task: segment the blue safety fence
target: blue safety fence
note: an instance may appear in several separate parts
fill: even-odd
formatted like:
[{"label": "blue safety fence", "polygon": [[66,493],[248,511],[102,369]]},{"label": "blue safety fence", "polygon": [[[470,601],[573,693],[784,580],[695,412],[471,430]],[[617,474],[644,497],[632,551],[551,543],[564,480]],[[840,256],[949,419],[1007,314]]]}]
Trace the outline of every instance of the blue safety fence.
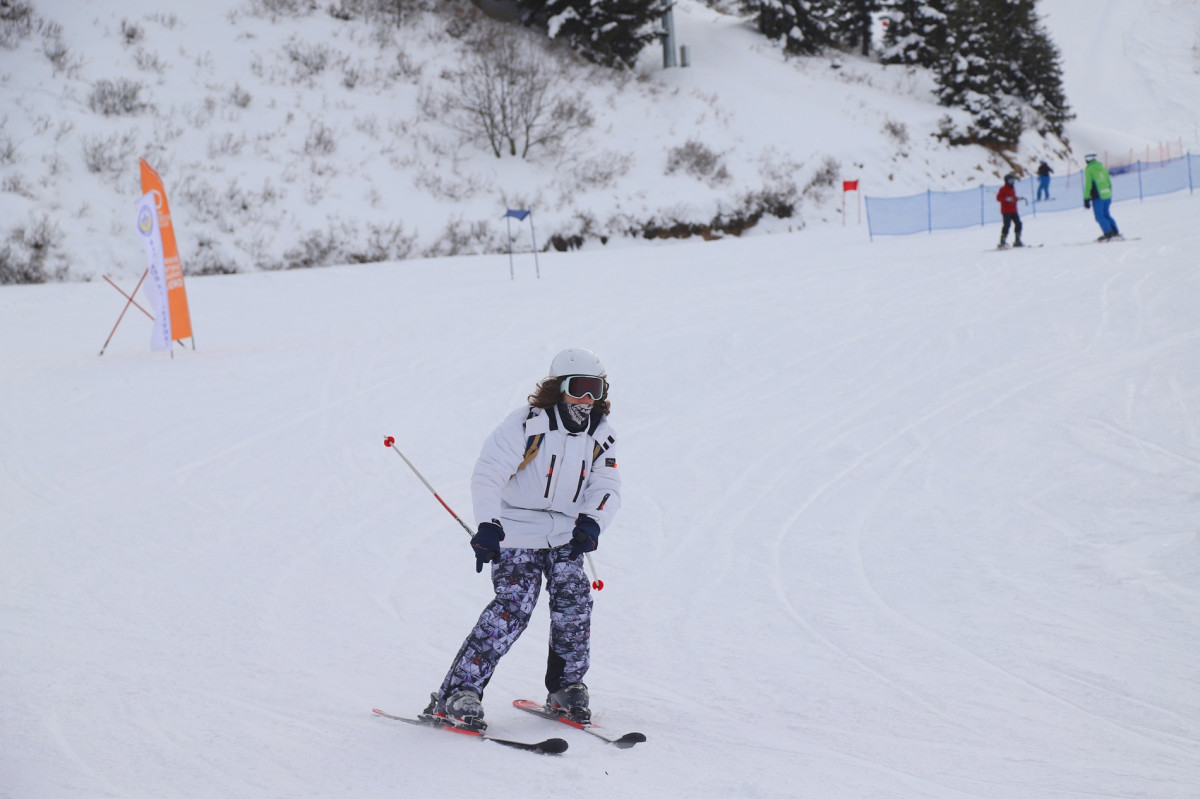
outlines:
[{"label": "blue safety fence", "polygon": [[[870,238],[876,235],[900,235],[999,223],[1001,216],[996,194],[1003,184],[983,184],[976,188],[949,192],[933,191],[897,198],[865,197]],[[1194,194],[1196,181],[1200,181],[1200,156],[1190,154],[1164,161],[1136,163],[1111,169],[1114,202],[1188,190]],[[1027,200],[1019,209],[1023,215],[1078,209],[1083,206],[1082,172],[1074,172],[1064,176],[1051,176],[1048,199],[1038,199],[1038,180],[1035,175],[1018,181],[1017,194]]]}]

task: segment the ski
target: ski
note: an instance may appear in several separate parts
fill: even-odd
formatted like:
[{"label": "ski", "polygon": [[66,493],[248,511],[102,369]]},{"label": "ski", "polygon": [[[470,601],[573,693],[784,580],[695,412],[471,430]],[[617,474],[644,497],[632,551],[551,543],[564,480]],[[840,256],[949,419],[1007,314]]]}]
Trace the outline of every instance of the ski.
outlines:
[{"label": "ski", "polygon": [[376,708],[372,712],[378,716],[432,729],[437,729],[495,743],[503,746],[541,754],[556,755],[565,752],[568,747],[568,742],[560,738],[551,738],[538,742],[527,742],[510,740],[491,736],[484,731],[456,726],[448,721],[431,718],[408,718],[391,714]]},{"label": "ski", "polygon": [[1070,242],[1066,243],[1070,246],[1081,246],[1093,244],[1109,244],[1124,241],[1138,241],[1142,238],[1138,236],[1119,236],[1115,238],[1106,240],[1102,238],[1085,241]]},{"label": "ski", "polygon": [[1006,245],[1001,247],[997,247],[992,250],[985,250],[989,252],[996,251],[1004,251],[1016,249],[1031,249],[1043,247],[1044,245],[1040,243],[1038,244],[1025,244],[1019,247]]},{"label": "ski", "polygon": [[631,748],[636,744],[647,740],[645,734],[638,732],[631,732],[618,736],[610,734],[598,725],[591,722],[583,722],[573,719],[567,714],[550,709],[543,704],[531,700],[519,699],[513,701],[513,706],[544,719],[559,722],[583,731],[619,748],[624,749]]}]

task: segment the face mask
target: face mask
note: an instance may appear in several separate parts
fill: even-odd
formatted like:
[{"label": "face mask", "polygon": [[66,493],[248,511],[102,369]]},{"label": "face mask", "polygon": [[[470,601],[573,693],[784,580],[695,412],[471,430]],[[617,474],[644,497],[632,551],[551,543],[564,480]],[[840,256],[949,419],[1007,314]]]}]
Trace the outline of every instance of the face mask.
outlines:
[{"label": "face mask", "polygon": [[562,403],[562,406],[566,408],[568,418],[573,422],[575,426],[583,426],[587,420],[593,408],[593,404],[570,404]]}]

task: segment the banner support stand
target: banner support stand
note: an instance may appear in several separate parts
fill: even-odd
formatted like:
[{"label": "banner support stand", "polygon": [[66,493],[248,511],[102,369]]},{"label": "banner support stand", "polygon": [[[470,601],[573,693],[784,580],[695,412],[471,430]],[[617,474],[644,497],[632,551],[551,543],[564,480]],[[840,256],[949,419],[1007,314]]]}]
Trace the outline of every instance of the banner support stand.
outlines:
[{"label": "banner support stand", "polygon": [[103,355],[125,314],[131,304],[135,305],[153,320],[153,317],[134,301],[133,297],[141,286],[150,270],[146,269],[134,289],[132,294],[127,295],[122,291],[106,276],[103,278],[107,281],[123,295],[128,299],[99,353],[99,357]]},{"label": "banner support stand", "polygon": [[[136,293],[149,273],[149,268],[143,273],[132,293],[127,293],[106,275],[102,276],[104,280],[124,297],[127,301],[99,353],[99,357],[103,355],[130,305],[136,308],[153,322],[155,317],[135,300]],[[186,350],[186,345],[180,340],[174,341]],[[192,349],[195,350],[195,344],[194,337],[192,337]],[[173,359],[173,349],[171,355]]]}]

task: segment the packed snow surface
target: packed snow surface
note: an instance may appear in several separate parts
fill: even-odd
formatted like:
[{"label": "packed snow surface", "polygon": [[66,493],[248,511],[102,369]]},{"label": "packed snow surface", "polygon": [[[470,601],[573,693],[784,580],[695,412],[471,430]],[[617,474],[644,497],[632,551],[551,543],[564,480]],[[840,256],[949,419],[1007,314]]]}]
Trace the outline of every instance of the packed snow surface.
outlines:
[{"label": "packed snow surface", "polygon": [[[1140,797],[1194,799],[1200,789],[1200,258],[1197,197],[1183,193],[1112,206],[1127,241],[1101,246],[1089,212],[1025,215],[1025,240],[1043,248],[995,252],[996,226],[870,241],[856,219],[739,240],[599,247],[568,254],[504,256],[421,259],[323,269],[188,278],[194,340],[168,354],[150,352],[151,322],[131,307],[103,356],[97,356],[125,301],[103,281],[0,287],[0,678],[0,798],[457,796],[523,799],[536,796],[905,799]],[[568,738],[563,757],[539,757],[374,718],[371,708],[418,713],[491,593],[458,526],[382,440],[389,435],[469,525],[469,474],[482,441],[568,345],[594,348],[608,367],[625,484],[623,510],[600,541],[590,684],[597,721],[615,732],[642,730],[649,741],[625,752],[509,708],[514,697],[541,699],[548,619],[543,601],[527,634],[502,662],[484,698],[493,733],[519,739]],[[873,106],[886,82],[851,57],[833,79],[826,64],[774,61],[770,46],[714,50],[738,24],[683,1],[676,22],[693,55],[692,72],[655,73],[604,111],[613,130],[679,109],[645,105],[646,96],[695,102],[663,135],[680,142],[697,130],[735,166],[770,148],[761,131],[783,122],[808,170],[830,152],[848,169],[863,152],[873,193],[904,193],[974,169],[972,154],[943,152],[916,134],[940,114],[895,73],[896,95]],[[1196,121],[1195,3],[1044,0],[1078,118],[1069,129],[1077,147],[1105,152],[1188,135]],[[32,187],[56,169],[68,174],[55,215],[79,222],[65,244],[81,275],[111,274],[128,291],[144,267],[133,225],[134,179],[119,202],[49,130],[19,139],[21,161],[5,167]],[[132,0],[121,7],[46,1],[38,10],[61,19],[73,53],[129,15],[187,74],[168,72],[172,89],[210,81],[222,97],[238,74],[207,36],[234,24],[222,15]],[[100,36],[93,60],[62,96],[23,68],[38,42],[1,56],[11,132],[51,112],[81,125],[88,79],[134,74],[128,51]],[[285,86],[292,99],[260,92],[239,125],[272,124],[293,149],[330,106]],[[360,185],[332,181],[347,218],[437,216],[407,182],[385,181],[375,208]],[[710,196],[649,161],[629,176],[646,207]],[[281,230],[326,223],[299,180],[279,205]],[[240,18],[260,39],[236,43],[238,58],[278,51],[287,29]],[[650,132],[601,144],[596,157],[662,154]],[[435,162],[412,167],[453,183],[482,162]],[[878,132],[885,118],[908,124],[913,144],[904,156]],[[771,76],[795,74],[806,102],[792,103],[780,81],[749,82],[768,61]],[[204,128],[192,152],[162,152],[167,165],[207,164]],[[501,201],[484,191],[463,212],[499,220]],[[3,212],[22,219],[36,201],[6,191]],[[205,94],[177,96],[183,117],[202,118]],[[185,258],[201,222],[177,217]],[[125,119],[63,136],[121,135]],[[349,144],[325,168],[356,174]],[[497,186],[524,179],[507,163],[488,173]],[[291,100],[301,112],[290,129],[281,122]],[[605,211],[600,190],[577,201]]]},{"label": "packed snow surface", "polygon": [[[1200,340],[1197,199],[1186,194],[1116,205],[1114,215],[1133,240],[1101,246],[1088,213],[1027,218],[1026,237],[1044,248],[995,252],[992,228],[867,242],[853,230],[567,254],[516,258],[494,256],[191,279],[188,287],[197,348],[149,352],[150,321],[132,310],[102,357],[96,355],[124,301],[105,283],[5,287],[0,294],[0,508],[4,552],[0,569],[0,794],[6,797],[453,796],[523,797],[581,791],[594,796],[918,797],[1195,797],[1200,790],[1200,690],[1194,673],[1200,629]],[[468,475],[483,438],[528,393],[563,346],[593,347],[609,369],[625,484],[625,506],[600,543],[590,683],[597,720],[615,731],[642,730],[650,740],[624,752],[508,708],[515,697],[541,698],[547,623],[544,607],[495,675],[484,700],[494,733],[517,738],[568,737],[569,752],[546,759],[385,721],[369,711],[419,712],[490,594],[461,530],[382,440],[389,434],[455,510],[469,511]]]}]

